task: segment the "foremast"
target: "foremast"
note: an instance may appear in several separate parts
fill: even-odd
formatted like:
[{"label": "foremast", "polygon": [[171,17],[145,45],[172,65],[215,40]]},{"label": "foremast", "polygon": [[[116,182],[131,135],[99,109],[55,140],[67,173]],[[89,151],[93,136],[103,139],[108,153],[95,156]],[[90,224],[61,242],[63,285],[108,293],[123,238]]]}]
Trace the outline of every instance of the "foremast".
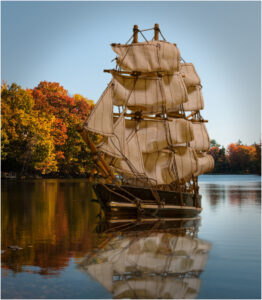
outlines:
[{"label": "foremast", "polygon": [[[111,73],[113,78],[96,105],[85,125],[82,134],[89,146],[102,175],[106,178],[108,182],[116,181],[115,173],[120,174],[125,183],[136,185],[147,185],[160,189],[198,194],[197,176],[208,171],[213,168],[213,158],[206,153],[209,148],[209,137],[204,123],[208,122],[202,118],[200,112],[204,107],[200,80],[192,63],[181,63],[180,53],[176,45],[164,41],[159,41],[160,30],[158,24],[155,24],[153,41],[138,44],[138,33],[143,34],[143,30],[139,30],[136,24],[133,29],[132,43],[123,45],[117,44],[112,44],[113,50],[118,54],[117,60],[117,69],[104,71]],[[103,136],[102,142],[95,146],[86,131],[97,133]],[[114,108],[118,107],[118,113]]]}]

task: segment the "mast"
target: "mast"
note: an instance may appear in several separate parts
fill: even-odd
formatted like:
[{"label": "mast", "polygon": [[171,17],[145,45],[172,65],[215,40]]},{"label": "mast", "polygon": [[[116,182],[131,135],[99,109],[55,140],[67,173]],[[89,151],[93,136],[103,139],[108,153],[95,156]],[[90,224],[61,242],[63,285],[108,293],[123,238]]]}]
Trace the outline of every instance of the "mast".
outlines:
[{"label": "mast", "polygon": [[139,29],[138,31],[138,25],[134,25],[133,30],[133,39],[132,43],[138,43],[138,33]]},{"label": "mast", "polygon": [[156,23],[154,29],[154,40],[157,41],[159,40],[159,24]]}]

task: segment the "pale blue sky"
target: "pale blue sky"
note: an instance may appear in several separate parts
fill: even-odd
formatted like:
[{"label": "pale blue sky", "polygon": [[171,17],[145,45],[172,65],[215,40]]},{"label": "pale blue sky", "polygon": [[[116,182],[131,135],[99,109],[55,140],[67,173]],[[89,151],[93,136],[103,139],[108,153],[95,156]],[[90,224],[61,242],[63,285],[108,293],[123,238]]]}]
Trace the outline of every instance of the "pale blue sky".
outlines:
[{"label": "pale blue sky", "polygon": [[[261,57],[260,2],[170,2],[37,2],[7,2],[1,1],[2,22],[1,27],[1,79],[10,84],[14,81],[24,88],[32,88],[44,80],[58,82],[71,94],[78,93],[97,101],[110,79],[110,75],[102,71],[107,68],[112,68],[116,65],[110,61],[116,57],[109,44],[114,42],[125,43],[131,35],[133,25],[137,24],[141,28],[151,28],[155,23],[159,23],[162,32],[167,40],[177,44],[185,61],[194,63],[202,82],[205,108],[201,115],[210,121],[207,126],[211,138],[224,145],[240,140],[244,143],[249,144],[260,141]],[[151,38],[152,32],[146,35]]]}]

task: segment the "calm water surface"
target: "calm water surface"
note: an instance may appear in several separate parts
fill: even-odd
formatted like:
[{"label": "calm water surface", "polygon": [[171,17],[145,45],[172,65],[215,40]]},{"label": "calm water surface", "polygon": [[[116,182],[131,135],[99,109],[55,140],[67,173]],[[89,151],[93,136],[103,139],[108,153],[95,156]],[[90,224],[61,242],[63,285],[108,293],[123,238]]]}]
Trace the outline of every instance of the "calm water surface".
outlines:
[{"label": "calm water surface", "polygon": [[261,293],[261,177],[249,175],[204,175],[199,178],[203,207],[200,220],[190,221],[178,225],[174,223],[154,223],[147,225],[120,227],[116,230],[101,228],[99,221],[102,217],[99,205],[90,199],[96,198],[86,180],[66,180],[2,181],[1,217],[2,233],[2,298],[113,298],[197,298],[261,299]]}]

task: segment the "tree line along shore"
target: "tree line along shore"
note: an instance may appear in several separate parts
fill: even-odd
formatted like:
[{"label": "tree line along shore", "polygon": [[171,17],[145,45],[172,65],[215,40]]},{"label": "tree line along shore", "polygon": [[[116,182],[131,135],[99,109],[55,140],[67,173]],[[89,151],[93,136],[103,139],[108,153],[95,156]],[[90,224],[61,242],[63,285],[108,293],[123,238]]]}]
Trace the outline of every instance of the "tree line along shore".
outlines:
[{"label": "tree line along shore", "polygon": [[[90,151],[78,133],[77,128],[83,124],[95,103],[79,94],[70,95],[59,83],[42,81],[34,89],[24,89],[14,83],[10,85],[3,83],[1,87],[1,169],[2,175],[14,174],[9,177],[24,178],[79,178],[88,177],[94,166]],[[261,144],[244,145],[240,142],[230,144],[226,148],[218,144],[215,140],[211,140],[209,153],[215,158],[215,169],[209,174],[261,174]],[[95,142],[99,137],[92,134],[92,138]]]}]

